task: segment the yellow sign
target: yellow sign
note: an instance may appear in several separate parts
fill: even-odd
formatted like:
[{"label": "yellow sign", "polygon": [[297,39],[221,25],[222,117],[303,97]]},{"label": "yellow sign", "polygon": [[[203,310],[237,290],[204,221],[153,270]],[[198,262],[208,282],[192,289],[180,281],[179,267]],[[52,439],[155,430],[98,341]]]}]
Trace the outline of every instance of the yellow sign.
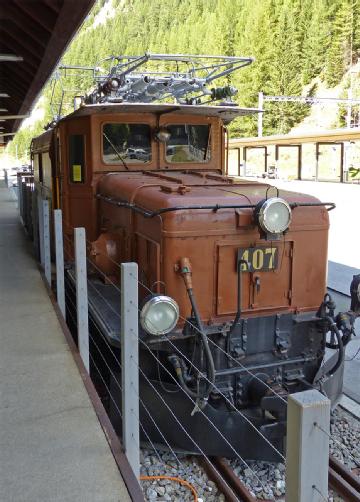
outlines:
[{"label": "yellow sign", "polygon": [[82,182],[82,166],[80,165],[73,165],[72,168],[72,181],[75,182]]}]

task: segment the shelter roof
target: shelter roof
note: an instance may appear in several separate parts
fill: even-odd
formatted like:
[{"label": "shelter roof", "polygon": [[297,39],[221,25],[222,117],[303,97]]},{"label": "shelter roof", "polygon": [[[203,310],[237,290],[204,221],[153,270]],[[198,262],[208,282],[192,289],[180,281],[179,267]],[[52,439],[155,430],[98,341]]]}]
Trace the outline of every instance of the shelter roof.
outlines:
[{"label": "shelter roof", "polygon": [[347,141],[354,141],[360,139],[360,127],[328,130],[322,130],[306,132],[302,133],[300,132],[283,135],[264,136],[260,137],[234,138],[229,141],[230,145],[230,148],[245,147],[257,147],[273,145],[295,145],[307,143],[315,143],[320,142],[333,143]]},{"label": "shelter roof", "polygon": [[[2,0],[0,10],[0,110],[0,118],[2,127],[1,132],[8,135],[2,136],[5,143],[13,137],[9,134],[17,131],[22,121],[21,117],[1,119],[2,116],[9,117],[28,114],[42,88],[47,81],[68,44],[93,5],[95,0]],[[10,56],[16,56],[23,59],[19,61],[11,60]]]}]

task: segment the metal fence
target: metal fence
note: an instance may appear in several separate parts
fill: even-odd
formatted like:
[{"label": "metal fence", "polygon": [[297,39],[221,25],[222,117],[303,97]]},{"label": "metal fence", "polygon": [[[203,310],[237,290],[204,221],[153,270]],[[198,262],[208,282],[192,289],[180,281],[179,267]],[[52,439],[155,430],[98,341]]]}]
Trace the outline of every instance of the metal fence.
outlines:
[{"label": "metal fence", "polygon": [[[232,445],[230,440],[202,409],[197,402],[179,383],[175,375],[166,368],[156,353],[138,333],[139,316],[138,293],[140,286],[153,293],[138,277],[138,268],[136,263],[115,264],[119,269],[120,282],[108,277],[98,267],[89,254],[89,245],[84,228],[73,228],[73,235],[64,234],[62,213],[60,209],[50,212],[48,201],[39,197],[37,201],[40,257],[48,285],[54,289],[60,310],[75,334],[79,351],[84,365],[90,376],[98,381],[108,402],[108,406],[122,423],[122,443],[129,462],[137,478],[142,481],[167,477],[169,467],[164,462],[161,447],[153,441],[142,419],[145,415],[167,448],[168,456],[178,467],[184,463],[184,457],[176,451],[162,430],[161,424],[156,422],[141,396],[139,378],[151,387],[155,399],[162,403],[164,412],[188,438],[194,446],[194,450],[207,461],[211,462],[193,436],[193,432],[176,414],[159,392],[139,363],[139,350],[147,351],[155,366],[170,379],[176,389],[209,424],[216,435],[220,436],[231,450],[234,458],[248,469],[255,481],[267,492],[267,488],[257,473]],[[241,410],[237,409],[221,389],[202,373],[201,375],[227,403],[232,412],[241,416],[286,465],[286,501],[293,502],[323,501],[328,499],[328,477],[330,422],[330,401],[315,389],[291,395],[287,401],[288,410],[287,421],[287,444],[286,457],[273,445]],[[116,317],[120,326],[120,348],[114,348],[101,330],[89,317],[89,298],[96,295],[107,309]],[[163,465],[162,473],[152,476],[141,476],[140,453],[142,440]],[[74,246],[74,267],[71,280],[65,278],[69,271],[64,262],[64,245]],[[170,348],[184,360],[195,373],[200,373],[200,369],[166,336]],[[102,284],[106,283],[111,285],[120,302],[115,307],[104,294]],[[230,354],[226,353],[233,363],[257,379],[255,374]],[[54,268],[51,261],[50,228],[53,224],[54,232]],[[209,337],[209,344],[221,351],[225,351]],[[270,391],[284,402],[284,397],[269,386]],[[219,470],[217,475],[227,484]],[[183,323],[191,323],[189,319],[182,318]],[[110,386],[104,372],[110,376]],[[92,280],[95,275],[101,280]],[[194,331],[199,329],[193,324]],[[19,204],[23,207],[23,199]]]}]

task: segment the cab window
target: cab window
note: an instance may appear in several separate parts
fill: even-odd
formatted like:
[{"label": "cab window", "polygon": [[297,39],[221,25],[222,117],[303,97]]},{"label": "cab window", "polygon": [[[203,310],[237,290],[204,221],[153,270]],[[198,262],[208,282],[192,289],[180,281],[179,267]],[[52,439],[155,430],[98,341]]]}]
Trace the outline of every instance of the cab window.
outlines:
[{"label": "cab window", "polygon": [[174,163],[192,162],[195,163],[208,163],[211,157],[211,144],[210,125],[204,125],[175,124],[177,125],[168,125],[167,128],[170,134],[170,138],[166,144],[166,161]]},{"label": "cab window", "polygon": [[84,135],[77,135],[69,135],[69,165],[70,181],[73,183],[85,183],[85,154]]},{"label": "cab window", "polygon": [[151,135],[150,126],[146,124],[110,123],[103,125],[103,159],[105,163],[110,164],[133,164],[131,163],[142,164],[147,163],[151,161]]}]

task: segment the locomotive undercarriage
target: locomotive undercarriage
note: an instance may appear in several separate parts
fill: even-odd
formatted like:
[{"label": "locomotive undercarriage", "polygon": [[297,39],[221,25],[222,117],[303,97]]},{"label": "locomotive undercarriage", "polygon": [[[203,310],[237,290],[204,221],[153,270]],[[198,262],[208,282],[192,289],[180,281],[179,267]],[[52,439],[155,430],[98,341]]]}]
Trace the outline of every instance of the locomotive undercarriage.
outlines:
[{"label": "locomotive undercarriage", "polygon": [[[149,343],[151,350],[155,350],[163,366],[157,369],[149,349],[141,357],[143,366],[153,384],[183,425],[187,424],[192,433],[196,429],[196,441],[204,452],[210,455],[234,456],[234,450],[249,459],[279,460],[278,456],[256,429],[280,451],[284,449],[283,441],[285,433],[287,394],[311,387],[324,355],[325,345],[325,335],[319,326],[319,320],[314,313],[297,315],[288,314],[254,318],[242,319],[230,338],[223,325],[211,328],[208,338],[216,369],[216,378],[205,407],[198,411],[199,401],[192,398],[184,399],[186,388],[174,393],[179,388],[174,379],[173,358],[180,360],[187,383],[193,389],[206,383],[206,361],[198,334],[193,334],[185,338],[168,341]],[[172,436],[174,446],[193,451],[194,446],[185,433],[173,422],[164,424],[167,434]],[[167,415],[160,398],[153,402],[154,391],[144,384],[144,395],[148,397],[152,416],[155,420]],[[248,419],[253,423],[254,427],[250,425]]]},{"label": "locomotive undercarriage", "polygon": [[[194,324],[194,318],[189,320],[182,332],[173,333],[165,337],[151,337],[145,333],[140,333],[139,364],[144,375],[140,375],[140,391],[142,402],[140,409],[141,424],[153,443],[164,444],[163,435],[172,448],[190,452],[233,457],[235,452],[248,459],[280,460],[276,450],[283,452],[286,420],[286,402],[287,394],[311,388],[318,375],[325,351],[325,333],[321,320],[314,312],[293,315],[288,313],[240,319],[235,329],[229,333],[230,324],[213,325],[205,328],[216,370],[215,382],[205,403],[188,394],[187,389],[200,392],[208,383],[206,359],[201,340]],[[94,278],[90,280],[93,286],[89,288],[90,346],[92,356],[91,373],[117,431],[121,433],[121,420],[117,408],[121,408],[121,371],[116,359],[121,360],[120,347],[120,317],[114,314],[119,310],[120,296],[114,287]],[[68,306],[74,304],[74,274],[70,269],[67,279]],[[342,365],[332,378],[332,383],[336,390],[341,388]],[[176,372],[176,364],[181,364],[182,377],[187,387],[182,388]],[[142,440],[146,442],[148,438],[143,434]],[[271,448],[266,439],[275,447]],[[112,395],[109,399],[108,389]]]}]

